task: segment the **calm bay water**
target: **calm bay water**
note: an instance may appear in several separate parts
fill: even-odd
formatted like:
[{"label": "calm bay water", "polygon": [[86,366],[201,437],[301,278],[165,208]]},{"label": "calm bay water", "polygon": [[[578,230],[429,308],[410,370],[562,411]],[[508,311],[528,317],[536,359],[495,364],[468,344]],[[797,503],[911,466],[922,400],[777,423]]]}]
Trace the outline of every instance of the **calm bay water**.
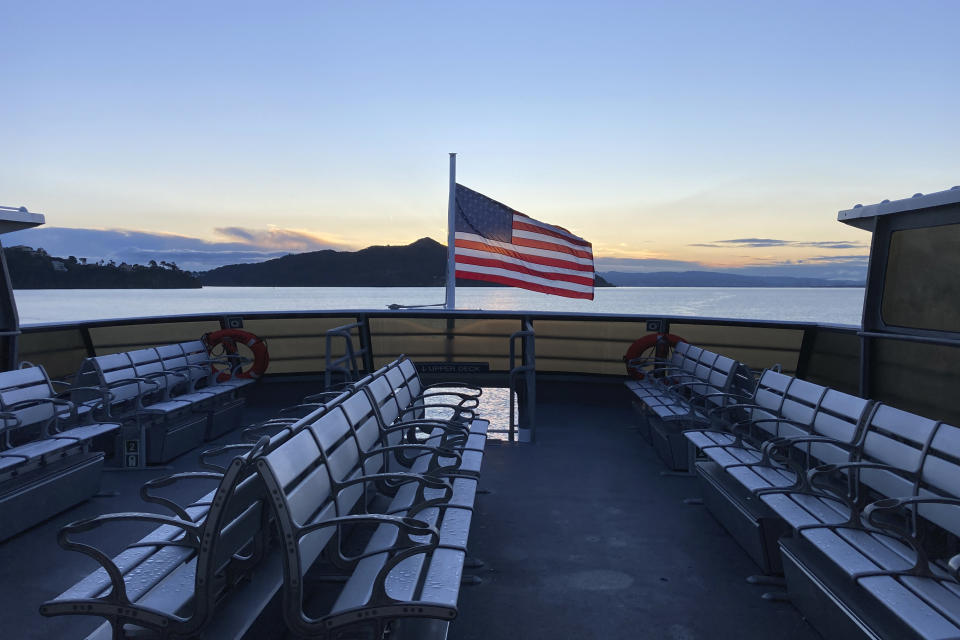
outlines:
[{"label": "calm bay water", "polygon": [[[805,321],[835,324],[860,325],[864,289],[857,288],[680,288],[618,287],[597,289],[594,301],[573,300],[509,288],[463,288],[457,290],[457,308],[464,309],[636,314],[766,320]],[[442,303],[445,295],[442,288],[419,287],[402,288],[205,287],[201,289],[153,290],[17,290],[15,294],[22,324],[49,323],[144,316],[234,312],[357,309],[381,310],[393,303],[408,305]]]}]

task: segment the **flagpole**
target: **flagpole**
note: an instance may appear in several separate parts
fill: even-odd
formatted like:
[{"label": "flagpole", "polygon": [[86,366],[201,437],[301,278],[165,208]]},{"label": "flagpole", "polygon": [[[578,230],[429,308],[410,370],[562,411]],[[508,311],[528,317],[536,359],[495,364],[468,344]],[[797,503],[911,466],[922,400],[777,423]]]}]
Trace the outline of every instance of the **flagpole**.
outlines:
[{"label": "flagpole", "polygon": [[456,175],[456,153],[449,153],[449,183],[448,216],[447,263],[445,309],[450,310],[455,309],[455,255],[454,251],[455,243]]}]

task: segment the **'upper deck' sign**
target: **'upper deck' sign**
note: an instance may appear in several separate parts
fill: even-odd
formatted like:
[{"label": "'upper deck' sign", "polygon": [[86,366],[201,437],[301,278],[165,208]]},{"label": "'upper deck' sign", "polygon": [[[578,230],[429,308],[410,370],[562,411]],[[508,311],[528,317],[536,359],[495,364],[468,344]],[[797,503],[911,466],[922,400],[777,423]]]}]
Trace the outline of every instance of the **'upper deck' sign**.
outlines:
[{"label": "'upper deck' sign", "polygon": [[421,362],[416,364],[418,371],[422,374],[460,374],[467,375],[472,374],[489,373],[489,363],[485,362]]}]

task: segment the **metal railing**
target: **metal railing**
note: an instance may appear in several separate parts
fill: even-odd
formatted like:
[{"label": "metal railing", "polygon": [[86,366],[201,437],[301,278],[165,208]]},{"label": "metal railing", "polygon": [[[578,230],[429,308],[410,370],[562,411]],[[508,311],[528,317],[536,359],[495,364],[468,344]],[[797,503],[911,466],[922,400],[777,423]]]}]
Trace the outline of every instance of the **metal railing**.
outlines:
[{"label": "metal railing", "polygon": [[[367,329],[366,324],[366,319],[362,318],[356,322],[340,326],[326,331],[324,386],[327,390],[332,388],[334,374],[341,374],[343,378],[342,382],[353,382],[359,379],[361,368],[357,363],[359,357],[364,364],[368,361],[369,347],[362,338]],[[344,355],[335,358],[331,356],[334,338],[343,338],[345,342]],[[352,335],[352,329],[357,329],[361,337],[361,349],[354,349]]]},{"label": "metal railing", "polygon": [[[525,318],[523,330],[515,332],[510,336],[509,357],[510,368],[509,373],[509,441],[533,442],[535,438],[536,376],[535,333],[531,320]],[[520,360],[521,364],[517,366],[517,353],[516,346],[519,342],[521,346]],[[516,410],[519,403],[520,412]],[[517,385],[518,379],[522,385]]]}]

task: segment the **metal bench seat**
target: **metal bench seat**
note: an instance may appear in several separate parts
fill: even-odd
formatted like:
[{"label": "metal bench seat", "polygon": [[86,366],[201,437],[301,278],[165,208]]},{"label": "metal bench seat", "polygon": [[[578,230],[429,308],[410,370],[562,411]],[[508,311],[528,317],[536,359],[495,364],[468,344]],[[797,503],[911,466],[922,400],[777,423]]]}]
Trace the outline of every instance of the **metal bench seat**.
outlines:
[{"label": "metal bench seat", "polygon": [[[101,567],[40,608],[42,615],[85,615],[105,618],[107,622],[90,637],[195,637],[212,619],[214,609],[258,564],[264,556],[270,534],[266,494],[251,461],[262,451],[256,446],[244,455],[234,458],[223,474],[199,472],[175,474],[148,482],[140,492],[146,500],[168,507],[174,514],[134,513],[108,514],[72,523],[61,530],[58,540],[63,548],[87,554],[99,562]],[[161,525],[111,559],[99,551],[91,538],[102,527],[127,522],[151,522]],[[186,479],[219,483],[217,488],[190,505],[182,507],[155,492]]]},{"label": "metal bench seat", "polygon": [[[364,616],[371,606],[376,607],[376,616],[386,618],[403,617],[412,608],[416,608],[421,616],[453,620],[457,612],[457,602],[472,514],[472,510],[449,507],[442,510],[435,508],[417,512],[415,519],[436,530],[436,542],[431,545],[431,535],[409,536],[411,540],[425,547],[421,552],[406,557],[392,567],[388,564],[398,555],[393,550],[403,544],[398,527],[384,524],[377,529],[364,553],[365,557],[356,566],[332,608],[329,620],[331,626],[351,623]],[[373,594],[380,588],[383,594]]]},{"label": "metal bench seat", "polygon": [[[805,488],[806,465],[847,461],[870,402],[769,370],[763,373],[749,402],[724,408],[724,413],[730,416],[727,430],[691,430],[684,433],[693,457],[701,458],[695,465],[707,506],[766,573],[779,573],[783,568],[777,540],[790,529],[791,520],[770,505],[785,499],[779,492]],[[836,436],[846,440],[838,444],[828,438]],[[808,496],[798,493],[798,501],[808,500]]]},{"label": "metal bench seat", "polygon": [[[422,443],[388,444],[379,413],[364,390],[358,389],[288,435],[284,442],[258,459],[257,466],[271,497],[284,541],[284,619],[293,633],[310,637],[334,637],[345,626],[369,627],[377,638],[393,620],[404,617],[432,618],[444,625],[456,615],[456,604],[476,490],[476,479],[456,474],[456,456],[445,458],[446,448],[434,450]],[[330,608],[319,614],[304,609],[311,593],[303,576],[323,558],[331,558],[337,566],[349,566],[349,575]],[[362,552],[355,556],[345,555],[342,539],[364,529],[373,531]],[[415,451],[414,465],[424,467],[424,475],[402,468],[393,453]],[[390,482],[389,503],[381,512],[371,510],[383,485]]]},{"label": "metal bench seat", "polygon": [[[458,403],[441,403],[417,404],[413,398],[409,388],[391,372],[389,366],[359,381],[354,388],[367,398],[366,404],[360,397],[351,397],[348,401],[351,406],[362,406],[362,413],[371,412],[376,415],[383,431],[390,430],[389,440],[393,443],[397,442],[404,426],[424,436],[434,433],[444,433],[449,435],[460,434],[464,437],[470,435],[485,437],[489,422],[476,419],[475,408],[465,407]],[[427,410],[442,409],[451,412],[447,417],[427,416]]]},{"label": "metal bench seat", "polygon": [[52,434],[48,437],[41,440],[35,440],[0,452],[0,459],[18,459],[24,462],[36,461],[47,464],[79,451],[78,446],[88,445],[89,441],[100,436],[115,432],[120,425],[109,423],[87,425]]},{"label": "metal bench seat", "polygon": [[[803,545],[791,539],[783,542],[784,549],[794,561],[802,558],[808,571],[819,563],[828,562],[844,577],[887,610],[881,618],[885,623],[872,622],[881,637],[890,638],[912,637],[944,639],[960,637],[960,586],[942,562],[929,565],[931,576],[910,575],[916,561],[916,554],[909,546],[881,532],[844,528],[815,528],[802,531]],[[832,595],[850,598],[849,592],[838,589]],[[902,626],[885,622],[892,614]],[[888,575],[871,575],[880,572]]]},{"label": "metal bench seat", "polygon": [[[478,479],[465,477],[456,477],[451,479],[453,490],[452,495],[447,496],[445,490],[426,487],[422,492],[422,499],[428,501],[444,499],[446,504],[452,507],[458,507],[468,509],[475,504]],[[419,485],[411,482],[400,486],[386,511],[387,514],[402,513],[409,512],[417,503]]]},{"label": "metal bench seat", "polygon": [[730,403],[732,398],[742,398],[744,385],[753,386],[752,374],[740,363],[730,358],[688,344],[678,357],[675,349],[674,356],[682,359],[680,366],[660,367],[664,374],[661,378],[648,377],[627,387],[633,389],[633,400],[643,416],[651,441],[659,455],[672,470],[686,470],[689,466],[687,443],[682,434],[685,429],[711,426],[714,422],[713,413]]},{"label": "metal bench seat", "polygon": [[200,340],[87,358],[82,364],[75,378],[79,384],[101,389],[103,394],[110,394],[106,413],[116,416],[125,423],[122,439],[141,441],[145,463],[164,463],[199,445],[205,439],[210,439],[238,426],[243,400],[236,398],[236,385],[218,385],[213,375],[209,358]]},{"label": "metal bench seat", "polygon": [[[183,529],[170,525],[161,525],[116,556],[112,560],[124,577],[128,597],[137,602],[150,590],[165,580],[168,575],[182,566],[189,565],[189,572],[195,572],[195,563],[192,550],[186,547],[169,546],[161,547],[151,545],[168,543],[182,537],[184,533]],[[55,600],[68,600],[98,598],[109,594],[113,584],[105,568],[99,568],[59,595]],[[188,506],[186,510],[194,522],[201,523],[209,511],[209,506]],[[210,501],[214,495],[212,491],[200,500]]]},{"label": "metal bench seat", "polygon": [[710,421],[705,411],[699,409],[687,400],[679,397],[661,396],[652,396],[643,400],[649,411],[658,419],[664,422],[677,421],[681,420],[692,425],[699,423],[709,423]]},{"label": "metal bench seat", "polygon": [[483,388],[461,382],[454,382],[450,381],[427,385],[423,384],[415,365],[411,359],[402,355],[396,362],[396,367],[403,376],[406,383],[410,390],[414,402],[427,399],[431,396],[454,396],[463,399],[477,399],[482,396]]},{"label": "metal bench seat", "polygon": [[[670,355],[666,358],[653,356],[635,358],[626,362],[627,365],[634,368],[643,375],[642,381],[649,382],[658,378],[667,370],[680,370],[688,356],[688,351],[693,345],[684,341],[676,344],[670,351]],[[628,384],[628,389],[632,386]]]},{"label": "metal bench seat", "polygon": [[[402,360],[393,366],[389,366],[374,374],[374,378],[384,378],[391,388],[398,411],[397,419],[425,419],[428,406],[436,414],[441,410],[449,411],[450,415],[444,416],[436,415],[431,419],[449,421],[464,421],[473,415],[473,410],[478,406],[479,396],[461,394],[451,391],[445,391],[441,393],[425,395],[418,393],[419,386],[405,376],[400,366],[404,361]],[[459,398],[456,402],[427,402],[434,398],[441,398],[445,396]],[[419,379],[413,378],[414,382]]]},{"label": "metal bench seat", "polygon": [[[369,434],[362,443],[363,451],[369,451],[373,447],[399,447],[390,458],[394,468],[408,469],[416,473],[425,473],[434,466],[456,466],[458,474],[480,475],[488,421],[471,418],[467,423],[455,420],[441,421],[426,419],[402,420],[401,405],[407,398],[402,388],[393,388],[386,373],[377,373],[359,382],[355,393],[343,401],[343,409],[357,432],[368,430]],[[458,452],[459,459],[435,454],[441,447]],[[402,448],[416,445],[426,448]],[[378,437],[374,437],[374,428]]]},{"label": "metal bench seat", "polygon": [[[204,382],[207,387],[219,387],[235,391],[254,383],[252,378],[238,378],[233,375],[237,365],[228,359],[211,357],[206,346],[202,340],[185,341],[178,344],[183,354],[186,363],[194,373],[196,380]],[[218,380],[220,374],[215,374],[213,370],[213,364],[225,365],[231,377],[226,380]]]},{"label": "metal bench seat", "polygon": [[883,405],[874,407],[861,437],[845,461],[812,468],[808,473],[808,490],[764,494],[760,498],[791,524],[795,531],[794,537],[780,541],[791,593],[803,593],[797,604],[827,634],[848,630],[836,620],[851,620],[882,638],[960,638],[960,583],[957,576],[960,517],[960,429]]},{"label": "metal bench seat", "polygon": [[675,346],[668,360],[654,358],[639,360],[634,360],[628,363],[643,373],[644,378],[640,380],[629,380],[625,383],[636,399],[655,398],[668,394],[671,386],[682,381],[695,380],[697,367],[706,352],[708,357],[717,355],[683,341]]},{"label": "metal bench seat", "polygon": [[100,438],[109,436],[119,430],[119,424],[91,422],[91,416],[102,400],[92,400],[85,411],[66,397],[71,391],[56,392],[43,367],[26,367],[0,373],[0,504],[5,516],[0,522],[0,540],[5,539],[65,509],[94,495],[99,489],[104,453],[93,449],[100,444]]}]

